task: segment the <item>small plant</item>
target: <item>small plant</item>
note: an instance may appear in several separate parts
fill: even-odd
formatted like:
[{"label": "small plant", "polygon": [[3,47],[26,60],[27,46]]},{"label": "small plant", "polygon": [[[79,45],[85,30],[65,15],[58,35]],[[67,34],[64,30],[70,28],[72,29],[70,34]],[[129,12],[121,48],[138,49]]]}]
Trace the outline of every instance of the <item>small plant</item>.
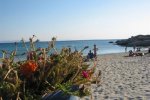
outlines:
[{"label": "small plant", "polygon": [[[2,51],[3,55],[3,56],[0,60],[1,60],[0,71],[0,95],[1,99],[7,100],[8,99],[24,99],[22,100],[31,99],[40,99],[46,95],[60,90],[64,92],[64,94],[76,95],[77,96],[82,97],[90,94],[90,92],[86,86],[85,88],[85,85],[90,84],[96,79],[91,78],[94,73],[94,70],[96,66],[96,64],[91,68],[89,70],[89,64],[85,63],[82,55],[82,51],[88,47],[82,48],[84,49],[78,52],[70,52],[69,48],[64,48],[58,53],[55,47],[55,44],[56,38],[52,38],[52,42],[51,40],[47,48],[38,48],[38,50],[35,46],[35,42],[36,44],[37,40],[34,41],[35,37],[34,35],[29,39],[30,41],[30,48],[27,48],[25,41],[22,38],[23,47],[25,47],[27,51],[26,54],[25,52],[27,58],[25,60],[21,61],[14,61],[14,60],[17,55],[17,44],[15,43],[16,48],[13,52],[9,53],[6,51]],[[54,52],[55,53],[49,54],[49,53],[53,48]]]}]

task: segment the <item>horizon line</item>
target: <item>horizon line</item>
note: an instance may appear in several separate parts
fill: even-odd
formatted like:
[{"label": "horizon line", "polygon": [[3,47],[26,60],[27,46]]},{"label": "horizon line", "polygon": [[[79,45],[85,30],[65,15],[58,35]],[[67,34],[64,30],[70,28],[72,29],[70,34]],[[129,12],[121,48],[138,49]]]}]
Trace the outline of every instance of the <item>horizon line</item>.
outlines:
[{"label": "horizon line", "polygon": [[[124,38],[120,38],[118,39],[75,39],[61,40],[57,40],[56,38],[56,41],[87,41],[100,40],[115,40],[126,39]],[[8,43],[17,42],[21,42],[21,40],[3,40],[1,41],[0,39],[0,43]],[[38,39],[40,43],[41,42],[48,42],[52,40],[42,40]],[[25,42],[29,42],[29,40],[27,41],[26,39]]]}]

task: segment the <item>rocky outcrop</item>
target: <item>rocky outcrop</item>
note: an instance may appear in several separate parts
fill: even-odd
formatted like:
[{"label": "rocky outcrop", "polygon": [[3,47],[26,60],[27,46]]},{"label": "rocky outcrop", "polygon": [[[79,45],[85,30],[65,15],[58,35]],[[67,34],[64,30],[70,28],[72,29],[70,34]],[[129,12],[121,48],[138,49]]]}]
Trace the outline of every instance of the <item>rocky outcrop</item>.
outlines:
[{"label": "rocky outcrop", "polygon": [[150,46],[150,35],[139,35],[135,36],[132,36],[132,37],[128,39],[118,40],[116,42],[117,45],[126,46]]}]

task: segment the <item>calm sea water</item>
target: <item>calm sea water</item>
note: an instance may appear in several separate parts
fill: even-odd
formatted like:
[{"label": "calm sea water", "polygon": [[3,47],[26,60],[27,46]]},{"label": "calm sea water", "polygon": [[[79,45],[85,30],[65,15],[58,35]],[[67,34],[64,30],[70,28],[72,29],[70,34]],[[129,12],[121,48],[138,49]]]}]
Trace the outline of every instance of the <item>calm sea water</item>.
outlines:
[{"label": "calm sea water", "polygon": [[[115,45],[111,43],[108,42],[111,41],[117,41],[115,40],[79,40],[75,41],[57,41],[55,45],[58,51],[62,50],[60,49],[64,47],[70,48],[68,47],[70,47],[73,52],[75,49],[79,51],[80,50],[84,48],[85,46],[89,46],[89,48],[84,51],[83,54],[85,55],[90,51],[88,50],[93,50],[94,46],[93,46],[95,43],[98,49],[97,54],[103,54],[114,53],[123,52],[125,51],[125,47],[120,47],[122,46]],[[0,43],[0,57],[2,57],[2,53],[1,50],[5,50],[9,52],[13,51],[15,48],[15,44],[13,43]],[[26,49],[24,48],[22,43],[18,43],[18,52],[16,53],[20,54],[26,52]],[[36,46],[37,48],[41,47],[44,48],[42,47],[46,48],[48,46],[48,42],[39,42],[35,44],[37,45]],[[29,43],[26,43],[28,47],[29,47]],[[131,49],[133,48],[128,48],[128,50]]]}]

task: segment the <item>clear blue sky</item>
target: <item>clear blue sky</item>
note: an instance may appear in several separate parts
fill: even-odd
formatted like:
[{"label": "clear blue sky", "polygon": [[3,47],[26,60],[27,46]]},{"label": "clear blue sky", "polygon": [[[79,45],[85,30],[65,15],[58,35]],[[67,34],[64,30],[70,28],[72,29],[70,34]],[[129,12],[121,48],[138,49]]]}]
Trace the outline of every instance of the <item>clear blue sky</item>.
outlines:
[{"label": "clear blue sky", "polygon": [[143,34],[150,34],[150,0],[0,0],[0,41],[11,40],[18,40],[23,37],[27,39],[34,34],[41,40],[50,40],[52,36],[56,36],[60,40],[65,40],[96,39],[127,38],[132,35]]}]

